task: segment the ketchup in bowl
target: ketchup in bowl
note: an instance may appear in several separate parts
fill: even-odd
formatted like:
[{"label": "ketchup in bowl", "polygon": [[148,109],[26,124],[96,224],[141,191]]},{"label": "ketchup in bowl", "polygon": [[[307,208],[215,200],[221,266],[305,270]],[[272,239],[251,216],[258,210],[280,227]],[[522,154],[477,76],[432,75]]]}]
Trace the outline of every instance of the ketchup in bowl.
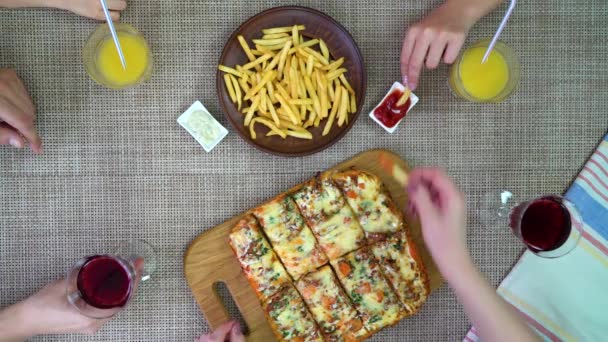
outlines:
[{"label": "ketchup in bowl", "polygon": [[403,91],[396,89],[391,92],[379,106],[374,110],[373,114],[382,124],[388,128],[394,127],[406,114],[409,108],[412,100],[408,98],[408,99],[403,106],[397,106],[397,103],[402,95],[403,95]]}]

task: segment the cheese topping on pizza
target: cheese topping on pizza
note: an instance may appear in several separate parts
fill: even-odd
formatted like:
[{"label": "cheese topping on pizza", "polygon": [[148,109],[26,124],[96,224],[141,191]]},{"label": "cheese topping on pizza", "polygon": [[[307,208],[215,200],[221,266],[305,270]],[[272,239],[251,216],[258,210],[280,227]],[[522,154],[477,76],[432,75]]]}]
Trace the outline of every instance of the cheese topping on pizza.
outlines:
[{"label": "cheese topping on pizza", "polygon": [[306,186],[294,194],[294,198],[302,214],[318,240],[319,244],[330,260],[334,259],[359,248],[365,244],[364,233],[352,211],[345,201],[338,189],[328,177],[316,177]]},{"label": "cheese topping on pizza", "polygon": [[340,281],[360,315],[366,329],[371,333],[390,325],[394,324],[406,315],[406,313],[397,296],[393,291],[383,274],[375,259],[367,249],[364,248],[331,262]]},{"label": "cheese topping on pizza", "polygon": [[315,322],[299,294],[290,283],[278,292],[268,298],[268,300],[263,305],[270,323],[276,336],[279,341],[292,341],[309,342],[317,341],[322,342],[323,338]]},{"label": "cheese topping on pizza", "polygon": [[429,294],[428,281],[426,273],[418,262],[420,262],[416,255],[415,247],[408,243],[407,237],[405,231],[402,231],[386,240],[375,243],[371,248],[374,254],[388,279],[396,290],[399,297],[409,313],[416,312],[424,302]]},{"label": "cheese topping on pizza", "polygon": [[395,232],[402,226],[403,222],[402,218],[398,209],[383,187],[379,179],[375,176],[359,171],[350,171],[336,174],[332,177],[336,183],[344,193],[349,206],[353,208],[361,226],[365,232],[368,239],[373,240],[380,240],[385,237],[385,234]]},{"label": "cheese topping on pizza", "polygon": [[313,316],[327,340],[332,341],[354,341],[368,334],[364,327],[354,308],[352,307],[348,298],[344,293],[339,284],[330,266],[324,266],[317,271],[309,274],[300,279],[296,284],[297,289],[301,293]]},{"label": "cheese topping on pizza", "polygon": [[265,238],[255,218],[251,216],[247,217],[239,221],[232,231],[229,237],[230,243],[241,265],[242,269],[251,285],[260,298],[266,298],[280,289],[282,285],[290,282],[291,280],[268,242]]},{"label": "cheese topping on pizza", "polygon": [[268,203],[253,210],[253,214],[255,215],[279,257],[287,270],[292,277],[297,280],[301,276],[314,270],[327,262],[327,258],[319,247],[315,238],[310,228],[306,225],[293,200],[289,197],[284,195]]}]

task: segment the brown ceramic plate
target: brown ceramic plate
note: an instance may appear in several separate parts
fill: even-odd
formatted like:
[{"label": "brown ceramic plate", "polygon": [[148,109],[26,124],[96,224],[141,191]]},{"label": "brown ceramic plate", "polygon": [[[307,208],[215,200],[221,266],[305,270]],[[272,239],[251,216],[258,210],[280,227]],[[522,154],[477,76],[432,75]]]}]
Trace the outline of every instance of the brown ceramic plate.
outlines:
[{"label": "brown ceramic plate", "polygon": [[260,124],[255,125],[257,139],[251,140],[249,129],[243,126],[244,115],[238,112],[236,105],[232,103],[223,81],[223,73],[218,71],[216,78],[216,84],[220,105],[230,123],[243,139],[257,148],[269,153],[286,156],[301,156],[316,153],[330,146],[344,136],[350,129],[358,117],[364,100],[366,88],[366,73],[363,58],[358,47],[347,30],[332,18],[316,10],[303,7],[289,6],[273,8],[262,12],[251,18],[241,25],[232,35],[224,47],[219,63],[228,66],[242,65],[249,62],[236,37],[242,34],[252,47],[251,40],[262,37],[262,29],[274,27],[298,25],[305,25],[307,29],[301,33],[308,38],[322,38],[326,43],[334,59],[345,57],[344,67],[348,70],[346,76],[354,90],[357,98],[357,112],[349,115],[349,123],[339,128],[335,123],[328,135],[322,136],[325,120],[318,127],[309,129],[313,135],[313,140],[308,140],[289,137],[283,139],[277,136],[266,137],[268,128]]}]

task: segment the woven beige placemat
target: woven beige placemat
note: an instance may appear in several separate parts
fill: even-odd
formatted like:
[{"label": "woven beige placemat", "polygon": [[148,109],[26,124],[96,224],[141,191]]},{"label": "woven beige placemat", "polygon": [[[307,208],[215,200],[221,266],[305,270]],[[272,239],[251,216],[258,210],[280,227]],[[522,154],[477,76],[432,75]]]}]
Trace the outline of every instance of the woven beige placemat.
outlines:
[{"label": "woven beige placemat", "polygon": [[[81,62],[80,49],[96,22],[63,12],[39,10],[0,11],[0,66],[15,68],[28,85],[38,109],[38,127],[45,143],[45,155],[36,157],[27,152],[0,147],[0,308],[30,295],[41,286],[65,274],[72,263],[82,256],[108,250],[114,242],[131,237],[145,238],[159,249],[160,265],[154,281],[142,290],[134,303],[93,337],[75,336],[39,337],[37,341],[190,341],[208,328],[190,293],[182,274],[182,257],[188,243],[201,232],[343,160],[367,149],[382,147],[396,151],[414,165],[437,165],[446,167],[467,194],[470,210],[469,244],[476,262],[495,285],[506,274],[522,248],[507,230],[488,230],[480,225],[474,205],[481,195],[501,184],[526,196],[564,191],[608,127],[607,8],[605,0],[521,1],[502,38],[517,51],[522,63],[522,77],[518,93],[499,105],[478,105],[454,99],[447,88],[446,66],[424,74],[418,91],[421,101],[394,135],[387,134],[363,114],[347,136],[328,150],[313,156],[297,159],[275,157],[259,152],[243,142],[234,131],[209,155],[176,123],[176,117],[195,100],[201,100],[226,127],[215,93],[215,66],[225,40],[242,21],[264,9],[283,4],[298,4],[320,9],[341,22],[354,36],[367,61],[368,89],[364,113],[370,110],[399,75],[399,52],[405,30],[439,1],[157,1],[131,1],[122,19],[142,31],[154,51],[155,71],[151,82],[128,91],[105,90],[88,79]],[[374,336],[373,341],[459,341],[470,326],[459,303],[446,286],[432,295],[420,314]],[[505,6],[474,27],[468,41],[491,37]]]}]

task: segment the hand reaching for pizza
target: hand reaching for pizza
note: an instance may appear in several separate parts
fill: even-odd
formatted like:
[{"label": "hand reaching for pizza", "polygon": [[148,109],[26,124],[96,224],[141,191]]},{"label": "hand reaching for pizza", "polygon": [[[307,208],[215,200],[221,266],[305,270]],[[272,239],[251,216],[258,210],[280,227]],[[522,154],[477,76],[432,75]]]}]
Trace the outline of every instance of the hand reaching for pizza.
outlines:
[{"label": "hand reaching for pizza", "polygon": [[443,170],[432,168],[426,169],[415,169],[410,175],[408,189],[410,201],[410,210],[419,217],[425,242],[434,259],[443,273],[455,268],[455,264],[463,258],[469,258],[466,241],[466,207],[464,196]]}]

